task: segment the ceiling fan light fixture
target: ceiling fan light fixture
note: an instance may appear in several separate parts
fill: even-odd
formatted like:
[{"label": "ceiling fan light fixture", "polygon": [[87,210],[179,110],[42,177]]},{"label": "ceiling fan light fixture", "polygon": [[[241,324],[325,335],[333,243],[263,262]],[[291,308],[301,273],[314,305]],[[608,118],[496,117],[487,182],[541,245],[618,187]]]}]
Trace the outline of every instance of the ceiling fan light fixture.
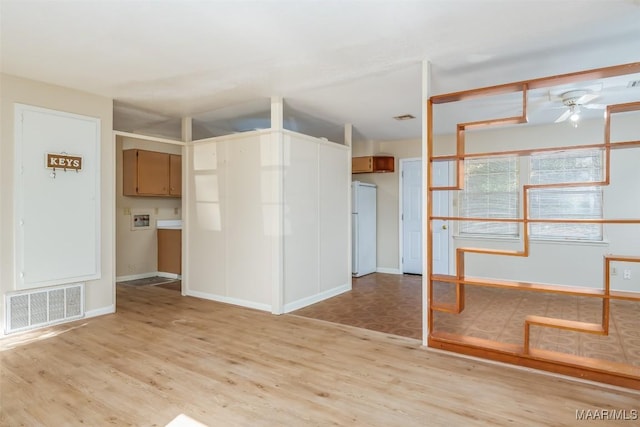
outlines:
[{"label": "ceiling fan light fixture", "polygon": [[571,105],[570,109],[571,113],[569,117],[570,121],[575,125],[573,126],[577,126],[577,123],[580,119],[580,109],[578,105]]},{"label": "ceiling fan light fixture", "polygon": [[579,110],[575,109],[574,110],[570,116],[570,120],[573,122],[575,122],[579,121],[580,117],[580,113]]}]

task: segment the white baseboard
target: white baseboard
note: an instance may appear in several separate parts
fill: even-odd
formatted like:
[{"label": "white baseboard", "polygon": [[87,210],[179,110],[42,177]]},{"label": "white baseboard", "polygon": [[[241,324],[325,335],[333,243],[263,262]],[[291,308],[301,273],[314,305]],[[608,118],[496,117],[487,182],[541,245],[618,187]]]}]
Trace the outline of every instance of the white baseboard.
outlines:
[{"label": "white baseboard", "polygon": [[396,268],[390,268],[378,267],[376,270],[377,273],[394,274],[401,275],[402,273],[400,269]]},{"label": "white baseboard", "polygon": [[351,282],[326,291],[289,303],[284,305],[284,313],[288,313],[290,312],[324,300],[337,295],[350,291],[352,288]]},{"label": "white baseboard", "polygon": [[161,272],[157,272],[156,271],[155,276],[166,278],[177,279],[181,279],[182,276],[178,274],[173,273]]},{"label": "white baseboard", "polygon": [[235,298],[212,294],[207,293],[198,291],[187,290],[184,295],[225,303],[231,304],[263,311],[272,312],[272,307],[268,304],[264,304]]},{"label": "white baseboard", "polygon": [[112,305],[108,306],[92,310],[86,311],[85,314],[85,318],[89,318],[94,317],[115,313],[115,305]]},{"label": "white baseboard", "polygon": [[150,272],[131,275],[124,276],[120,276],[116,277],[116,282],[120,282],[125,281],[141,279],[152,277],[161,277],[175,279],[180,279],[181,275],[173,273],[160,272],[156,271],[154,272]]},{"label": "white baseboard", "polygon": [[142,279],[152,277],[157,275],[157,273],[155,272],[150,272],[146,273],[143,273],[131,275],[124,276],[120,276],[116,277],[116,282],[126,281],[133,280]]}]

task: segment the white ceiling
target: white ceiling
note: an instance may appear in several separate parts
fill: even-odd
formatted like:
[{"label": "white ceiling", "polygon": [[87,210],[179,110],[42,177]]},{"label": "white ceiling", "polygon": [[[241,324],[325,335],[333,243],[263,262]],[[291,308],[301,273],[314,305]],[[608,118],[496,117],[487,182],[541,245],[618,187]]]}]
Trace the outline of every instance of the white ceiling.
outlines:
[{"label": "white ceiling", "polygon": [[[437,94],[624,63],[640,61],[640,0],[507,0],[503,1],[459,0],[289,0],[237,1],[191,0],[124,1],[120,0],[68,1],[0,0],[1,72],[108,96],[115,100],[114,122],[118,129],[179,135],[180,116],[194,116],[197,133],[204,135],[222,127],[230,131],[262,126],[270,96],[284,96],[287,116],[303,130],[339,135],[343,123],[352,123],[358,139],[390,140],[420,137],[421,127],[421,66],[423,59],[432,62],[431,94]],[[394,121],[391,117],[409,112],[419,119],[402,122]]]}]

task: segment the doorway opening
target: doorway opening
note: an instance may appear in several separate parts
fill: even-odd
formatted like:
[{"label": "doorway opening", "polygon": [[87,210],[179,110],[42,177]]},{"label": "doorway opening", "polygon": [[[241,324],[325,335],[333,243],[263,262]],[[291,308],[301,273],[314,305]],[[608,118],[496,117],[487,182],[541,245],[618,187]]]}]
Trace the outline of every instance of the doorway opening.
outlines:
[{"label": "doorway opening", "polygon": [[117,285],[141,287],[151,286],[180,291],[182,290],[181,264],[182,240],[182,199],[181,195],[182,181],[182,145],[176,142],[123,132],[114,131],[116,177],[116,225],[115,253],[116,271],[115,280]]}]

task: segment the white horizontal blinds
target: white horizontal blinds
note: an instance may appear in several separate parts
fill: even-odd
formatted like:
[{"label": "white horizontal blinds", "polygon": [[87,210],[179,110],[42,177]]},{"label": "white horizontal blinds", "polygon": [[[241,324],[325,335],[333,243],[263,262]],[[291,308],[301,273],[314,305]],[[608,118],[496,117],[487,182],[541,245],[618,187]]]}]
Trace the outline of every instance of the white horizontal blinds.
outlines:
[{"label": "white horizontal blinds", "polygon": [[[602,195],[603,191],[601,186],[538,189],[529,190],[529,214],[531,219],[543,219],[547,218],[566,219],[602,219],[603,212]],[[537,154],[532,155],[530,159],[530,176],[529,180],[531,184],[545,184],[591,182],[601,181],[603,173],[603,158],[601,150],[574,150],[572,151]],[[531,238],[602,241],[602,224],[554,223],[531,223],[530,228]]]},{"label": "white horizontal blinds", "polygon": [[[465,177],[464,188],[460,195],[460,215],[464,217],[481,218],[518,218],[518,187],[519,166],[518,157],[510,157],[465,159]],[[519,231],[517,223],[468,221],[460,221],[460,234],[492,235],[505,236],[517,236]]]}]

